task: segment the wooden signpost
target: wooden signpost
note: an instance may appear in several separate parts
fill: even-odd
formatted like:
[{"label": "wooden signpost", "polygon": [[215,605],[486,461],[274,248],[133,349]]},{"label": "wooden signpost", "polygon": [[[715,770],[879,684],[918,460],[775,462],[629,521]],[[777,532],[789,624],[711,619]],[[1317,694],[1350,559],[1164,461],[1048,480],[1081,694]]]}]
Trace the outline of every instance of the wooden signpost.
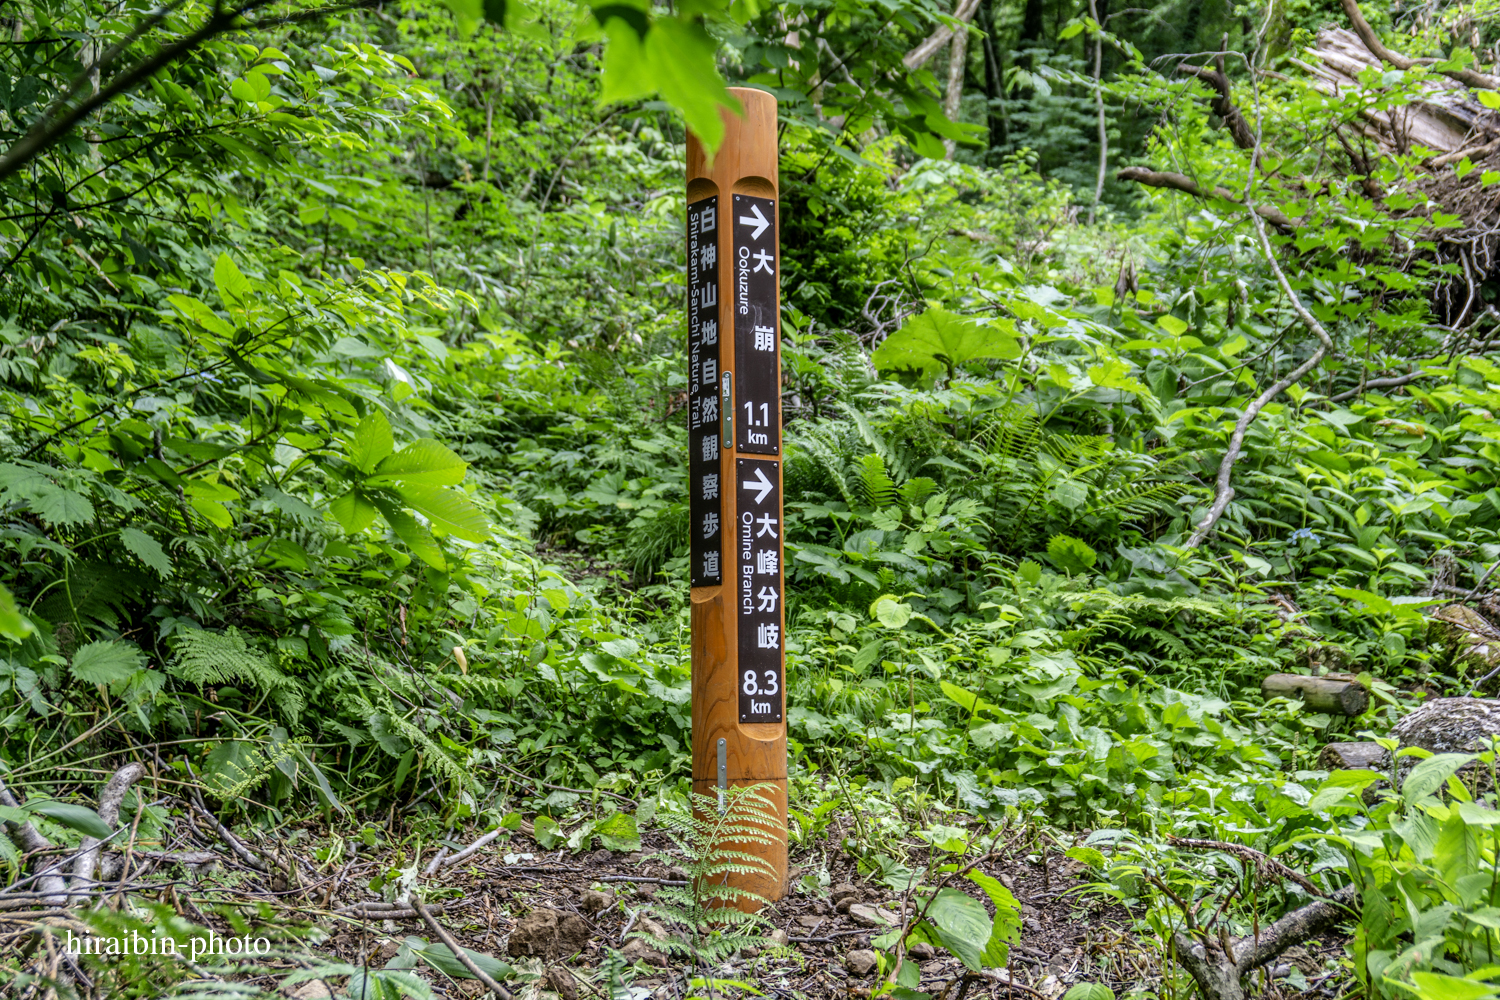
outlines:
[{"label": "wooden signpost", "polygon": [[774,845],[732,845],[769,863],[776,876],[736,875],[729,884],[773,901],[787,891],[787,798],[780,369],[777,109],[774,97],[761,91],[733,87],[745,117],[725,113],[726,135],[712,162],[695,135],[687,141],[687,232],[689,367],[693,785],[696,793],[718,796],[722,808],[727,788],[763,784],[780,817]]}]

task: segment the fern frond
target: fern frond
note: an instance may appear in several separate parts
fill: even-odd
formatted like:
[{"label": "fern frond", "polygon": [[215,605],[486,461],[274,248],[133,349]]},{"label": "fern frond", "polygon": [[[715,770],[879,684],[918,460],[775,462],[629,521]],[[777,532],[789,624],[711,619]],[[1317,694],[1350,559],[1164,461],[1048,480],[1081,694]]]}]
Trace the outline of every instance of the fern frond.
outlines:
[{"label": "fern frond", "polygon": [[394,711],[389,711],[387,715],[392,727],[410,742],[423,750],[427,764],[435,769],[457,787],[466,789],[472,784],[472,776],[463,766],[454,760],[442,746],[435,741],[423,730]]},{"label": "fern frond", "polygon": [[895,483],[887,473],[884,460],[878,455],[871,454],[863,457],[856,464],[856,491],[863,506],[876,509],[888,507],[895,503],[898,495]]},{"label": "fern frond", "polygon": [[294,724],[305,707],[301,688],[295,679],[282,672],[264,653],[250,647],[241,633],[232,627],[223,632],[193,630],[180,634],[176,644],[176,657],[166,668],[168,673],[182,680],[201,685],[238,683],[253,686],[266,693]]}]

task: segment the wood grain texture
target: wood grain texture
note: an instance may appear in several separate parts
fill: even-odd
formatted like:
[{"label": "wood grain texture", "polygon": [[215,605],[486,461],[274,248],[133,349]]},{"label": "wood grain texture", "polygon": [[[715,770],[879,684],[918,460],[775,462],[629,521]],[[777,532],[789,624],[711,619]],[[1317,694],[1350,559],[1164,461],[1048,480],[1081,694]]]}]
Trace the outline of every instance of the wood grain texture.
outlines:
[{"label": "wood grain texture", "polygon": [[1314,711],[1354,716],[1361,715],[1369,706],[1369,693],[1363,685],[1351,679],[1333,676],[1315,677],[1279,673],[1266,676],[1261,685],[1263,696],[1267,698],[1282,697],[1301,700]]},{"label": "wood grain texture", "polygon": [[[786,833],[787,788],[785,683],[783,670],[781,724],[741,724],[738,720],[738,667],[734,580],[736,530],[721,531],[725,585],[691,588],[693,791],[714,796],[717,788],[717,740],[726,740],[727,783],[733,787],[770,782],[780,817],[777,846],[725,845],[765,858],[775,869],[776,879],[735,875],[730,883],[772,901],[786,895],[787,848]],[[695,135],[688,136],[686,183],[688,203],[719,194],[718,256],[720,276],[719,338],[721,364],[729,369],[735,356],[734,343],[731,198],[734,193],[778,199],[777,252],[779,276],[779,209],[776,99],[763,91],[730,88],[745,110],[743,118],[723,111],[727,134],[712,161]],[[736,449],[721,449],[722,518],[727,526],[738,525],[738,497],[734,495]],[[784,599],[782,603],[782,635],[785,631]]]}]

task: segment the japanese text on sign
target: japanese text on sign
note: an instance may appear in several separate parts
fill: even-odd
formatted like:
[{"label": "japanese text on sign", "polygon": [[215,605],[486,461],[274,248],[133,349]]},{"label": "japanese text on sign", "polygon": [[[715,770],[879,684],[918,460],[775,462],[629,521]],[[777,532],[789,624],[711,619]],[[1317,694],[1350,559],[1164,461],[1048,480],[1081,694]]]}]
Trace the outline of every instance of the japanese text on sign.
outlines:
[{"label": "japanese text on sign", "polygon": [[721,398],[718,382],[719,373],[718,298],[719,289],[717,197],[710,197],[687,206],[689,401],[689,511],[692,526],[690,550],[692,586],[713,586],[723,582],[721,563],[723,548],[720,447]]},{"label": "japanese text on sign", "polygon": [[743,723],[782,721],[784,700],[783,643],[784,612],[783,608],[781,475],[778,461],[742,458],[736,461],[736,486],[738,517],[737,566],[739,720]]},{"label": "japanese text on sign", "polygon": [[735,417],[739,423],[736,444],[740,452],[775,455],[779,453],[780,436],[779,387],[779,326],[776,200],[736,194],[733,198],[733,249],[736,395]]}]

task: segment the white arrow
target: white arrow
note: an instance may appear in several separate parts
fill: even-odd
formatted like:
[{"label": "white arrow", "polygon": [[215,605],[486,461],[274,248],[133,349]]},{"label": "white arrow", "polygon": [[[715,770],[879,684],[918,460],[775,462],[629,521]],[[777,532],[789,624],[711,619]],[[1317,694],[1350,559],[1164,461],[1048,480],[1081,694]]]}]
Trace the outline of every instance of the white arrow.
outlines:
[{"label": "white arrow", "polygon": [[770,223],[763,215],[758,205],[752,204],[750,209],[752,216],[740,216],[738,222],[745,225],[752,225],[756,228],[750,237],[754,240],[758,240]]},{"label": "white arrow", "polygon": [[757,490],[755,501],[758,505],[763,502],[768,494],[775,488],[773,483],[767,479],[762,468],[756,467],[755,472],[758,482],[753,481],[742,484],[742,488]]}]

